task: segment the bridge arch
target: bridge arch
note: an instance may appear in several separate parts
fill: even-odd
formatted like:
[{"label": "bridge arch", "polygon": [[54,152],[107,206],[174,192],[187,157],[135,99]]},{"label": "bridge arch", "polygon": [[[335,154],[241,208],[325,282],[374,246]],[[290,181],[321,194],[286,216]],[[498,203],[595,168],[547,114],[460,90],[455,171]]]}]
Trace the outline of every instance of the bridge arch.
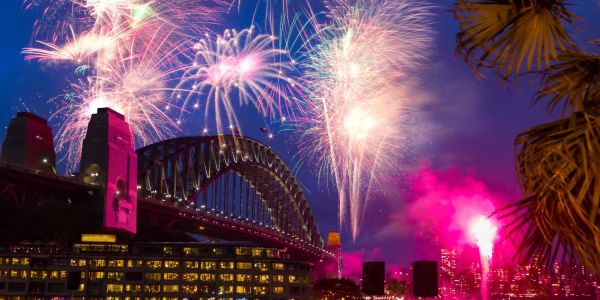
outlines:
[{"label": "bridge arch", "polygon": [[323,241],[310,207],[301,187],[283,160],[268,146],[250,138],[227,135],[215,136],[183,137],[163,141],[137,150],[138,160],[138,196],[148,201],[153,201],[178,208],[182,213],[199,218],[208,217],[222,219],[235,228],[241,228],[265,235],[264,231],[252,231],[252,228],[261,228],[275,234],[270,238],[305,248],[323,250]]}]

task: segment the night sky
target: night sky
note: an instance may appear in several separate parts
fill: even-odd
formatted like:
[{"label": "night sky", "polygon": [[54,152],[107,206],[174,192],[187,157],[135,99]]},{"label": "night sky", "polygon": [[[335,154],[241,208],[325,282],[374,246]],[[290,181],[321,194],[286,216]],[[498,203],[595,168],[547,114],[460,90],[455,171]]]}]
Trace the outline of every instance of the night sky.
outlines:
[{"label": "night sky", "polygon": [[[386,174],[376,197],[371,201],[358,240],[352,242],[347,231],[343,231],[345,251],[361,253],[366,259],[383,259],[393,264],[406,265],[416,259],[432,257],[439,249],[440,245],[416,233],[417,229],[410,227],[410,223],[401,220],[411,200],[411,184],[413,177],[424,169],[460,177],[470,177],[483,186],[499,205],[519,198],[520,194],[514,175],[514,138],[519,132],[557,117],[547,115],[543,103],[533,107],[532,100],[539,77],[528,75],[506,83],[490,73],[478,82],[462,60],[453,54],[457,24],[449,11],[453,1],[433,1],[437,5],[434,27],[437,33],[428,65],[422,74],[418,74],[420,86],[411,100],[411,121],[405,155],[396,161],[401,173]],[[0,51],[0,123],[5,127],[17,111],[29,110],[47,118],[53,107],[46,102],[62,92],[68,86],[65,76],[71,69],[24,61],[21,49],[31,45],[32,24],[37,16],[24,10],[20,0],[6,0],[1,3],[0,18],[0,36],[4,37]],[[337,200],[332,183],[317,182],[314,167],[304,165],[297,169],[297,178],[305,188],[322,233],[337,228]],[[293,157],[297,137],[286,131],[276,122],[267,121],[276,138],[269,140],[258,129],[266,124],[251,107],[239,113],[245,134],[271,145],[292,167],[298,163]],[[572,10],[586,21],[577,23],[581,30],[572,32],[579,45],[591,51],[600,51],[599,47],[590,45],[587,41],[600,38],[600,3],[595,0],[572,1]],[[255,0],[246,0],[238,13],[236,8],[225,18],[223,28],[242,28],[250,25]],[[196,113],[187,117],[185,129],[180,135],[199,135],[203,124],[203,113]],[[257,27],[265,24],[260,18],[256,20]],[[0,139],[4,138],[5,130],[1,130]]]}]

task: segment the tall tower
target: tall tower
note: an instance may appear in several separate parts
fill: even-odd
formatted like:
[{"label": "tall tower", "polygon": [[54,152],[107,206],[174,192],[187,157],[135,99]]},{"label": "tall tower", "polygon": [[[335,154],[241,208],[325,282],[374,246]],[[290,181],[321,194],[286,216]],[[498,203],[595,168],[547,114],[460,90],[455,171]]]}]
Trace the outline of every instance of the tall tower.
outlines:
[{"label": "tall tower", "polygon": [[342,270],[341,245],[341,239],[339,231],[329,231],[327,239],[326,250],[333,253],[336,257],[336,275],[335,273],[336,278],[341,279],[342,277]]},{"label": "tall tower", "polygon": [[52,131],[46,120],[30,112],[19,112],[16,117],[11,120],[3,145],[1,157],[2,161],[35,170],[51,173],[55,173],[55,154]]},{"label": "tall tower", "polygon": [[128,124],[125,120],[124,116],[109,108],[99,108],[97,113],[92,115],[83,144],[79,176],[84,182],[102,186],[104,190],[104,218],[103,223],[105,228],[136,234],[137,228],[137,157],[134,151],[133,138]]}]

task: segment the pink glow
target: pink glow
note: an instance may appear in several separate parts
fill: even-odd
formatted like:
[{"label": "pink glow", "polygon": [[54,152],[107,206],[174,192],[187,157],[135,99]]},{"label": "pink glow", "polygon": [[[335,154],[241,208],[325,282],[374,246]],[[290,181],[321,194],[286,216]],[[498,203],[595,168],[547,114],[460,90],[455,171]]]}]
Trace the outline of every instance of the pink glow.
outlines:
[{"label": "pink glow", "polygon": [[483,215],[476,218],[471,224],[471,228],[470,233],[472,237],[476,240],[476,244],[479,249],[481,257],[491,258],[493,254],[493,250],[494,242],[496,238],[496,234],[498,229],[496,225],[489,219]]}]

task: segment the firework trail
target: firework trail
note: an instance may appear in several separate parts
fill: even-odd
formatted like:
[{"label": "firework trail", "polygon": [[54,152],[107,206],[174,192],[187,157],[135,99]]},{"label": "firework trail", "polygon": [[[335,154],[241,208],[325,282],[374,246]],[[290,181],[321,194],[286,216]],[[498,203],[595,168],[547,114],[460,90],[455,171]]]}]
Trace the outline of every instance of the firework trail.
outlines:
[{"label": "firework trail", "polygon": [[[274,46],[276,39],[275,35],[259,34],[255,33],[254,27],[240,31],[234,30],[225,30],[223,35],[212,36],[208,35],[193,46],[196,55],[194,61],[186,71],[176,89],[186,91],[193,91],[183,97],[179,91],[176,96],[183,98],[183,107],[188,107],[193,103],[194,109],[205,104],[205,122],[209,121],[213,115],[217,126],[217,133],[222,134],[224,128],[223,120],[227,121],[229,126],[239,128],[236,113],[237,108],[235,101],[239,101],[239,106],[250,104],[254,105],[262,116],[271,117],[283,114],[292,107],[296,99],[295,95],[299,88],[292,76],[294,70],[292,62],[288,57],[288,52]],[[200,98],[204,99],[205,103],[200,103]]]},{"label": "firework trail", "polygon": [[493,253],[494,243],[498,229],[496,225],[490,220],[484,216],[480,216],[472,222],[470,231],[471,235],[475,240],[480,253],[482,274],[481,275],[481,299],[486,300],[488,297],[488,276]]},{"label": "firework trail", "polygon": [[308,100],[304,110],[305,114],[300,121],[303,138],[301,144],[302,156],[318,160],[322,174],[332,174],[339,197],[339,217],[341,226],[348,219],[353,238],[358,234],[362,216],[379,173],[387,169],[396,167],[397,156],[401,151],[404,141],[402,128],[407,115],[408,91],[412,86],[410,77],[418,71],[432,40],[429,20],[431,15],[429,6],[419,1],[377,0],[359,0],[355,1],[331,1],[326,4],[330,10],[330,24],[321,25],[316,19],[311,22],[316,34],[305,34],[305,51],[300,63],[306,74],[303,79],[303,85],[307,87]]}]

